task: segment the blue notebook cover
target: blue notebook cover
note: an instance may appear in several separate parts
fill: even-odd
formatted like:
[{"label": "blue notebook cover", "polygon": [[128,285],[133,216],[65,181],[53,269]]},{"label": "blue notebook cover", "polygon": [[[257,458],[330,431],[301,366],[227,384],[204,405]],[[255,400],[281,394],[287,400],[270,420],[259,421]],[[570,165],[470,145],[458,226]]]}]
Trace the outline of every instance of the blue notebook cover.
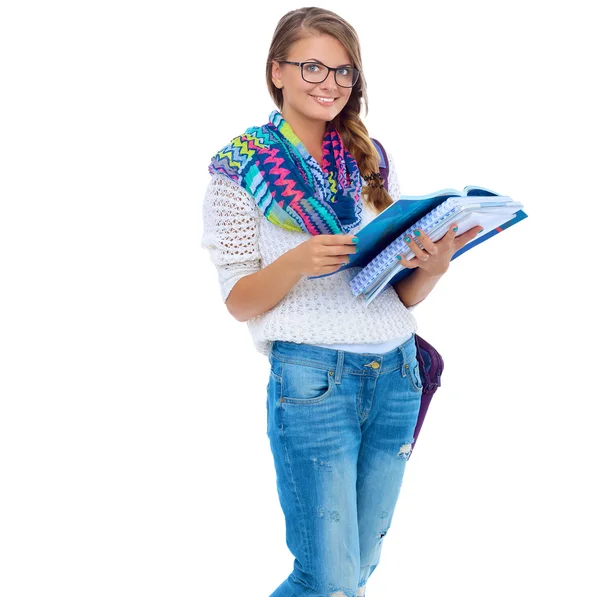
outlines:
[{"label": "blue notebook cover", "polygon": [[[341,266],[336,271],[316,276],[310,276],[309,279],[318,278],[334,275],[348,268],[362,268],[367,265],[392,242],[419,220],[445,201],[450,197],[471,196],[499,196],[499,194],[479,186],[466,186],[463,193],[450,189],[444,189],[431,194],[417,197],[411,196],[401,197],[382,212],[361,230],[354,235],[359,238],[358,246],[360,251],[349,255],[349,262]],[[518,210],[512,219],[475,239],[454,254],[452,260],[472,248],[527,217],[524,211]],[[388,283],[393,284],[412,273],[413,269],[402,269]]]}]

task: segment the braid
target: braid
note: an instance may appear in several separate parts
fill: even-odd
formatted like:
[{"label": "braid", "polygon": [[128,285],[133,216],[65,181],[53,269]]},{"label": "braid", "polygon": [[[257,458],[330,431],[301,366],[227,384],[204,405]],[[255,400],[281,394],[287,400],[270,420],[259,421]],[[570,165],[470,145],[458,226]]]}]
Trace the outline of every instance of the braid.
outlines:
[{"label": "braid", "polygon": [[333,122],[341,136],[345,146],[357,162],[362,177],[370,183],[362,188],[363,201],[373,207],[378,214],[391,204],[393,200],[383,185],[379,169],[379,153],[371,141],[367,130],[358,111],[351,106],[352,98]]}]

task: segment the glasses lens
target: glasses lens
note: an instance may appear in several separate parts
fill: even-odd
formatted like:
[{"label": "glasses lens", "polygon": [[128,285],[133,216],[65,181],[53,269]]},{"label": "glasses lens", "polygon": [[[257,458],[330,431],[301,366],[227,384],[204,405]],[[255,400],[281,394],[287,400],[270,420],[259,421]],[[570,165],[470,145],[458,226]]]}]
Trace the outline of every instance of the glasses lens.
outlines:
[{"label": "glasses lens", "polygon": [[303,66],[303,77],[307,82],[316,83],[322,82],[325,78],[327,74],[327,69],[323,66],[317,63],[305,63]]},{"label": "glasses lens", "polygon": [[[325,80],[328,73],[328,70],[324,66],[317,63],[305,63],[303,66],[303,77],[307,82],[314,83],[319,83]],[[337,84],[344,87],[352,87],[358,80],[359,74],[357,69],[346,67],[341,67],[335,71],[335,76]]]},{"label": "glasses lens", "polygon": [[345,87],[350,87],[354,85],[357,81],[359,76],[359,71],[356,69],[347,67],[343,67],[336,71],[336,80],[339,85]]}]

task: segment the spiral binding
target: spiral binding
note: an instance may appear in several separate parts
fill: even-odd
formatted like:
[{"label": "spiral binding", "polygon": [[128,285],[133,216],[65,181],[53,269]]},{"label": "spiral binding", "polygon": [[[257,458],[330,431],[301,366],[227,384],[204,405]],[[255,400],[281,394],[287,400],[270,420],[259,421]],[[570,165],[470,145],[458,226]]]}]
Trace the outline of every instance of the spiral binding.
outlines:
[{"label": "spiral binding", "polygon": [[404,254],[409,247],[403,238],[408,234],[412,234],[414,230],[418,228],[428,234],[442,223],[444,219],[450,219],[460,207],[459,201],[460,197],[450,197],[443,202],[419,220],[410,228],[405,231],[389,245],[355,276],[350,280],[350,287],[354,297],[360,294],[368,287],[387,269],[391,266],[397,264],[397,255]]}]

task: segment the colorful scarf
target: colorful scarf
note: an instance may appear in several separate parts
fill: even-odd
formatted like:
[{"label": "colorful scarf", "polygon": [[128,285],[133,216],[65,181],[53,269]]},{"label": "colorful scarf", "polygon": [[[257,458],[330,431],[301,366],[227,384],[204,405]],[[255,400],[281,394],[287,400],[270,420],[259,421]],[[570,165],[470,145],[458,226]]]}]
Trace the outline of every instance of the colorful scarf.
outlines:
[{"label": "colorful scarf", "polygon": [[208,168],[210,174],[219,173],[224,174],[240,185],[253,197],[265,217],[274,224],[290,230],[307,232],[313,235],[347,233],[361,222],[362,204],[360,195],[362,186],[362,181],[357,162],[345,148],[341,137],[331,122],[327,128],[322,145],[323,160],[321,165],[312,157],[278,110],[273,110],[269,116],[269,122],[262,126],[249,128],[214,155]]}]

